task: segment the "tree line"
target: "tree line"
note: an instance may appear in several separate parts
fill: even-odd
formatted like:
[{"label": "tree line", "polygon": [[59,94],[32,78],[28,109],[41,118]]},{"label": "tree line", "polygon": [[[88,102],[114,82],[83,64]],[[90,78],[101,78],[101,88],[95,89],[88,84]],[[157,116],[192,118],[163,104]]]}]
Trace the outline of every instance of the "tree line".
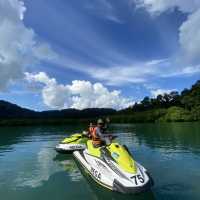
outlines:
[{"label": "tree line", "polygon": [[119,111],[114,118],[114,120],[118,119],[123,116],[125,122],[128,118],[128,121],[143,122],[148,121],[146,122],[163,121],[195,121],[200,120],[200,79],[189,89],[185,89],[180,93],[176,91],[173,91],[168,94],[167,93],[158,95],[156,98],[151,98],[147,96],[140,102],[133,105],[126,109]]}]

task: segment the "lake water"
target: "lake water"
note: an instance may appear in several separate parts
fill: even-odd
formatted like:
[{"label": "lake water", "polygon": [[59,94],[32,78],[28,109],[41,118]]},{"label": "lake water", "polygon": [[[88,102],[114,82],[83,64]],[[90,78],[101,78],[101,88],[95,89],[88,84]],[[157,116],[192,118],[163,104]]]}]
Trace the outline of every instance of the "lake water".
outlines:
[{"label": "lake water", "polygon": [[123,195],[106,190],[89,179],[82,175],[71,155],[58,155],[54,150],[55,145],[63,138],[69,134],[82,131],[85,127],[76,125],[77,126],[37,127],[12,127],[8,128],[4,127],[0,127],[0,199],[5,200],[42,200],[46,199],[51,200],[63,200],[72,199],[79,200],[120,199],[149,200],[153,199],[162,200],[200,200],[200,123],[174,123],[170,124],[135,124],[131,125],[117,124],[110,127],[112,133],[116,133],[120,142],[126,144],[134,156],[135,160],[139,161],[151,174],[154,180],[155,184],[152,191],[137,195]]}]

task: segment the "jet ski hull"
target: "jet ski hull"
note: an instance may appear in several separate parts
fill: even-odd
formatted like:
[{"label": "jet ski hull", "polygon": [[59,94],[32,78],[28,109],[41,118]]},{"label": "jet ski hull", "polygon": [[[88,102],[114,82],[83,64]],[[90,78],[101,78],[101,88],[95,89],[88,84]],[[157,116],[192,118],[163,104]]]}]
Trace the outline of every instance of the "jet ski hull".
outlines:
[{"label": "jet ski hull", "polygon": [[55,148],[55,150],[59,153],[71,153],[76,150],[83,150],[87,147],[86,146],[85,144],[58,144]]},{"label": "jet ski hull", "polygon": [[88,140],[88,137],[80,133],[76,133],[78,134],[74,134],[68,137],[67,137],[63,140],[57,145],[56,144],[55,150],[60,153],[71,153],[76,150],[84,150],[86,148],[86,144]]},{"label": "jet ski hull", "polygon": [[101,159],[94,156],[89,155],[86,150],[82,151],[74,151],[73,154],[74,155],[76,159],[81,165],[97,183],[113,191],[116,191],[122,193],[139,193],[150,189],[153,184],[151,177],[149,175],[145,169],[138,163],[136,163],[137,167],[137,172],[136,174],[132,174],[121,171],[119,167],[112,161],[106,161]]}]

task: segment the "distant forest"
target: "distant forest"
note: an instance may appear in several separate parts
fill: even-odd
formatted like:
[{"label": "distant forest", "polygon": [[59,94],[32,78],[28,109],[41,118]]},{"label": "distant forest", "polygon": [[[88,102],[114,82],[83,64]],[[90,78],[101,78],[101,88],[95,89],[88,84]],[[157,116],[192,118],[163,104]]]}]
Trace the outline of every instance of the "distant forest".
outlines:
[{"label": "distant forest", "polygon": [[137,103],[130,107],[126,109],[117,112],[113,117],[113,121],[118,122],[128,123],[133,122],[172,122],[195,121],[200,121],[200,79],[189,89],[184,89],[180,94],[176,91],[172,91],[171,93],[167,94],[159,95],[155,98],[145,97],[141,102]]},{"label": "distant forest", "polygon": [[20,107],[17,105],[1,100],[0,101],[0,126],[21,125],[59,125],[72,123],[93,121],[97,119],[98,117],[110,115],[110,116],[116,113],[116,110],[107,108],[90,108],[81,110],[73,109],[54,110],[44,111],[39,112]]},{"label": "distant forest", "polygon": [[106,108],[92,108],[81,110],[73,109],[55,110],[38,112],[23,108],[11,103],[1,100],[0,101],[0,125],[38,125],[45,124],[56,125],[70,123],[84,122],[95,121],[99,117],[105,117],[109,116],[111,118],[111,122],[116,123],[132,123],[155,122],[177,122],[196,121],[200,121],[200,79],[189,89],[185,89],[180,93],[174,91],[168,94],[159,95],[155,98],[146,97],[140,102],[136,103],[130,107],[126,109],[118,111],[112,109]]}]

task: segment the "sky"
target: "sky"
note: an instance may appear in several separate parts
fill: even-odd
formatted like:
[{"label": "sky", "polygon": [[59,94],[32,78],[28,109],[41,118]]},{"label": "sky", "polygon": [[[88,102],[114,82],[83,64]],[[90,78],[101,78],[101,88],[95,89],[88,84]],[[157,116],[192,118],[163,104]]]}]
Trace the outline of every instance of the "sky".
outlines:
[{"label": "sky", "polygon": [[190,88],[200,77],[200,0],[194,0],[65,0],[52,1],[48,0],[0,0],[0,99],[8,101],[30,109],[39,110],[73,108],[80,109],[96,107],[108,107],[116,109],[122,109],[142,100],[146,96],[155,97],[159,94],[168,93],[175,90],[180,92],[185,88]]}]

